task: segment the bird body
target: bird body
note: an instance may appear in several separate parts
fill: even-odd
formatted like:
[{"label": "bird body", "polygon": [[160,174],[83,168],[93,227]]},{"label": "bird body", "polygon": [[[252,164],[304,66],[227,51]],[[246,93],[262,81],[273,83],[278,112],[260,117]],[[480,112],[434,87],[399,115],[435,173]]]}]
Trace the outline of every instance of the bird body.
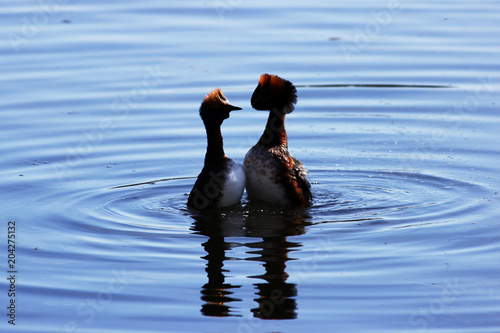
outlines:
[{"label": "bird body", "polygon": [[202,210],[214,208],[227,207],[239,203],[243,193],[245,184],[246,177],[242,165],[226,156],[223,149],[223,141],[220,128],[223,121],[228,118],[231,111],[237,110],[241,110],[241,108],[231,105],[218,87],[206,96],[200,108],[200,115],[205,125],[207,136],[207,149],[205,157],[204,166],[195,183],[190,193],[188,200],[188,206],[195,209]]},{"label": "bird body", "polygon": [[259,78],[259,83],[252,96],[251,102],[253,107],[258,110],[269,111],[269,116],[264,132],[258,142],[247,153],[244,160],[244,166],[246,174],[246,185],[248,196],[253,199],[284,206],[296,206],[300,207],[307,206],[312,199],[306,168],[300,161],[292,156],[288,149],[288,140],[285,128],[285,115],[292,112],[297,99],[296,90],[292,83],[275,75],[264,74]]}]

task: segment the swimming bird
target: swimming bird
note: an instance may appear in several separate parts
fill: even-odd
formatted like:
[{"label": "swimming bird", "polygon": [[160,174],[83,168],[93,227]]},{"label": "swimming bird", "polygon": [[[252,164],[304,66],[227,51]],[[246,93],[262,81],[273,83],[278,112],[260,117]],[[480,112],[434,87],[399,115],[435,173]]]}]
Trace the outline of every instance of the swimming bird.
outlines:
[{"label": "swimming bird", "polygon": [[190,193],[188,200],[188,206],[198,210],[202,210],[219,207],[225,207],[237,204],[240,200],[244,191],[245,181],[245,175],[244,170],[241,164],[227,157],[224,152],[221,131],[221,126],[224,120],[228,118],[231,111],[238,110],[242,108],[231,105],[227,98],[223,95],[220,89],[216,88],[207,95],[205,97],[200,107],[199,112],[205,126],[207,137],[207,148],[205,157],[204,166],[195,183]]},{"label": "swimming bird", "polygon": [[249,198],[284,206],[294,206],[303,207],[308,205],[312,199],[307,170],[303,164],[291,155],[288,149],[288,141],[285,126],[285,116],[294,110],[297,99],[296,88],[292,83],[276,75],[262,74],[251,98],[252,107],[257,110],[269,111],[269,117],[264,132],[257,143],[247,153],[244,160],[244,166],[246,174],[246,187]]}]

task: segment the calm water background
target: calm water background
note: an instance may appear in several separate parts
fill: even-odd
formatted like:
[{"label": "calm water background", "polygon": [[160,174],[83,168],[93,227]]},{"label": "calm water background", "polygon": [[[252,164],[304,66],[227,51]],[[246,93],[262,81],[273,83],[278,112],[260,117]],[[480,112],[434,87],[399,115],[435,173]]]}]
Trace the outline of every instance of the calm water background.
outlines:
[{"label": "calm water background", "polygon": [[[327,1],[258,1],[228,0],[179,2],[112,2],[58,0],[1,2],[0,148],[1,224],[0,328],[2,332],[315,332],[500,332],[499,205],[500,2],[496,1]],[[202,166],[207,139],[197,110],[204,95],[217,86],[243,111],[232,115],[222,126],[226,154],[240,162],[262,133],[267,115],[253,110],[248,102],[261,72],[277,73],[297,84],[299,99],[295,112],[286,118],[290,150],[309,168],[315,204],[308,210],[294,211],[251,205],[244,196],[241,206],[207,214],[194,214],[186,209],[187,194]],[[16,326],[7,324],[7,221],[16,220],[17,261]]]}]

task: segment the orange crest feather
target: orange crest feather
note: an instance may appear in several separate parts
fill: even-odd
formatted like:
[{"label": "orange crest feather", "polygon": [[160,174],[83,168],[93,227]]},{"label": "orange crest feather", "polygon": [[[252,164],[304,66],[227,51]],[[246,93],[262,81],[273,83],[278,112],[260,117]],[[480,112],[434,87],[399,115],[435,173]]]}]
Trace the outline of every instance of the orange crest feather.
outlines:
[{"label": "orange crest feather", "polygon": [[270,86],[272,91],[275,92],[281,91],[284,87],[286,83],[286,80],[285,80],[280,77],[276,75],[264,74],[262,74],[259,79],[259,84],[262,86],[268,82]]},{"label": "orange crest feather", "polygon": [[215,103],[220,102],[221,98],[221,96],[224,96],[220,88],[216,88],[213,90],[205,96],[204,101],[205,102],[211,103]]},{"label": "orange crest feather", "polygon": [[258,84],[263,86],[263,85],[270,80],[270,76],[272,75],[266,74],[262,74],[259,79],[259,80]]}]

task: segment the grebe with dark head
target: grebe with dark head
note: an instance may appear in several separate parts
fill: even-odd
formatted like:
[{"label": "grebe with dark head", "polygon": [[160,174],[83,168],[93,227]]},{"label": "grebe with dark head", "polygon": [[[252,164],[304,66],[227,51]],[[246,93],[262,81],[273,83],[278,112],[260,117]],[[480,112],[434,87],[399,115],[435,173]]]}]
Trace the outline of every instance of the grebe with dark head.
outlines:
[{"label": "grebe with dark head", "polygon": [[252,107],[258,110],[269,111],[269,115],[265,130],[257,144],[252,147],[245,156],[244,163],[246,175],[246,187],[248,196],[253,199],[284,206],[294,206],[303,207],[308,205],[312,198],[306,167],[301,162],[292,156],[288,150],[288,141],[284,123],[286,114],[291,113],[294,109],[297,99],[296,89],[292,83],[275,75],[263,74],[251,98]]},{"label": "grebe with dark head", "polygon": [[225,207],[234,205],[240,202],[244,190],[245,182],[245,174],[242,165],[227,157],[224,152],[223,147],[223,141],[221,133],[221,126],[224,120],[228,118],[231,111],[238,110],[242,108],[231,105],[219,88],[212,90],[204,99],[199,111],[205,126],[207,135],[207,149],[205,157],[204,166],[196,181],[188,199],[188,206],[195,209],[202,210],[219,207]]}]

